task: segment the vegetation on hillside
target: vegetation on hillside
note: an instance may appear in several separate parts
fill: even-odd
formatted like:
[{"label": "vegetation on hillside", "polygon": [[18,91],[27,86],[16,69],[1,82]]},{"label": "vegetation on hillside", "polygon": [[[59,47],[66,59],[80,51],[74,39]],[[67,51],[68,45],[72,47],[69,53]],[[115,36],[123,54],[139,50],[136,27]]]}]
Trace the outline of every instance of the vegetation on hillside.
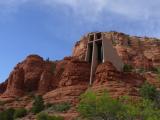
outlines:
[{"label": "vegetation on hillside", "polygon": [[131,65],[127,64],[126,63],[123,67],[123,71],[126,72],[132,72],[133,68]]},{"label": "vegetation on hillside", "polygon": [[44,112],[37,114],[36,119],[39,120],[64,120],[64,118],[60,116],[56,116],[52,115],[53,116],[46,114],[48,113],[42,113]]},{"label": "vegetation on hillside", "polygon": [[23,108],[18,108],[20,109],[16,109],[14,113],[14,119],[19,118],[21,118],[27,115],[27,110]]},{"label": "vegetation on hillside", "polygon": [[71,104],[67,102],[64,102],[64,103],[50,104],[48,104],[46,105],[47,109],[55,112],[66,112],[71,108]]},{"label": "vegetation on hillside", "polygon": [[89,90],[81,96],[81,100],[77,108],[80,114],[79,120],[159,120],[160,116],[160,107],[158,107],[160,102],[159,92],[155,89],[155,87],[147,83],[145,83],[140,90],[141,92],[142,97],[140,100],[136,101],[134,101],[128,97],[123,97],[118,100],[116,99],[111,98],[109,94],[105,91],[100,95],[96,93],[91,90]]},{"label": "vegetation on hillside", "polygon": [[36,96],[35,95],[34,100],[33,106],[31,110],[34,114],[36,114],[42,111],[45,107],[44,102],[42,96]]},{"label": "vegetation on hillside", "polygon": [[27,110],[23,108],[17,109],[9,108],[11,109],[8,109],[4,110],[6,111],[0,112],[0,120],[14,120],[18,118],[21,118],[27,115]]}]

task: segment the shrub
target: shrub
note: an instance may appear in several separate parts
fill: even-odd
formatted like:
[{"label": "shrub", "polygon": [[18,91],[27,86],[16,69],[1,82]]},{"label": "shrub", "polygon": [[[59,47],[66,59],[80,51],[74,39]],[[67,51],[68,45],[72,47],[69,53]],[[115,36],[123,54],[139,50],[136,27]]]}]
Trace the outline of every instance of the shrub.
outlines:
[{"label": "shrub", "polygon": [[137,69],[138,74],[139,73],[143,73],[147,71],[143,68],[141,68]]},{"label": "shrub", "polygon": [[156,99],[157,92],[156,87],[148,83],[144,83],[146,84],[142,85],[141,89],[140,87],[140,92],[141,96],[145,99],[154,100]]},{"label": "shrub", "polygon": [[35,97],[34,93],[33,92],[29,92],[28,95],[29,98],[34,99]]},{"label": "shrub", "polygon": [[3,105],[7,104],[6,103],[5,101],[0,101],[0,106]]},{"label": "shrub", "polygon": [[61,116],[49,116],[49,119],[47,120],[63,120],[65,119]]},{"label": "shrub", "polygon": [[46,62],[50,62],[50,58],[48,57],[46,60]]},{"label": "shrub", "polygon": [[116,100],[112,98],[105,92],[101,95],[99,95],[91,91],[87,91],[86,93],[81,96],[81,100],[78,106],[78,110],[80,113],[80,117],[76,119],[83,120],[159,120],[160,116],[160,109],[155,107],[154,102],[148,99],[143,99],[135,102],[131,99],[128,97],[124,97],[123,99],[117,100]]},{"label": "shrub", "polygon": [[20,118],[26,116],[27,114],[27,110],[23,108],[18,108],[20,109],[16,109],[14,115],[15,120],[16,118]]},{"label": "shrub", "polygon": [[141,89],[140,87],[140,92],[141,96],[145,99],[151,100],[154,105],[154,108],[160,109],[160,91],[156,90],[156,87],[148,83],[144,83],[146,84],[142,85]]},{"label": "shrub", "polygon": [[52,74],[54,74],[56,69],[56,63],[54,62],[52,62],[51,66],[51,70]]},{"label": "shrub", "polygon": [[46,103],[45,108],[46,109],[52,107],[53,104],[51,103]]},{"label": "shrub", "polygon": [[113,47],[114,46],[118,45],[116,44],[118,43],[114,40],[112,40]]},{"label": "shrub", "polygon": [[42,96],[35,96],[33,106],[31,110],[34,114],[41,112],[44,108],[45,106],[44,107],[44,102]]},{"label": "shrub", "polygon": [[13,120],[13,117],[15,110],[11,108],[9,109],[8,109],[2,112],[0,112],[0,120]]},{"label": "shrub", "polygon": [[159,82],[160,80],[160,74],[158,74],[157,79]]},{"label": "shrub", "polygon": [[160,68],[158,67],[154,67],[150,70],[153,72],[157,74],[159,74],[160,72]]},{"label": "shrub", "polygon": [[160,82],[160,68],[157,68],[157,75],[158,73],[157,78]]},{"label": "shrub", "polygon": [[123,71],[126,72],[132,72],[133,68],[131,65],[125,64],[123,67]]},{"label": "shrub", "polygon": [[37,120],[64,120],[64,118],[60,116],[50,116],[46,113],[39,113],[36,117]]},{"label": "shrub", "polygon": [[111,119],[116,120],[121,117],[119,113],[124,111],[124,107],[123,106],[120,102],[116,100],[111,98],[105,91],[102,96],[98,96],[94,93],[91,91],[89,91],[87,92],[81,96],[81,100],[79,105],[78,106],[78,111],[80,112],[81,116],[90,120],[102,119],[106,120],[109,119],[109,120]]},{"label": "shrub", "polygon": [[158,109],[154,106],[154,102],[148,99],[143,99],[139,104],[139,106],[138,106],[140,110],[140,114],[139,117],[140,115],[140,120],[159,120],[160,116],[160,109]]},{"label": "shrub", "polygon": [[71,107],[71,104],[66,102],[64,103],[56,104],[52,105],[52,109],[57,112],[64,112],[68,111]]},{"label": "shrub", "polygon": [[44,113],[39,113],[36,117],[37,120],[48,120],[48,116],[49,118],[48,114]]}]

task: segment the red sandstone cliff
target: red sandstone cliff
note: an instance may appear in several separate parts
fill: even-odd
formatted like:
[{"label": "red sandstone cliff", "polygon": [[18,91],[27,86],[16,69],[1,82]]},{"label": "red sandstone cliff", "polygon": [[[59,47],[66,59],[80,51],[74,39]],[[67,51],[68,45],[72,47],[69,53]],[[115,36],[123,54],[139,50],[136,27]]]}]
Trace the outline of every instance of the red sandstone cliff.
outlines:
[{"label": "red sandstone cliff", "polygon": [[[4,107],[23,107],[30,108],[32,104],[32,100],[28,97],[30,93],[43,95],[43,97],[46,103],[54,103],[68,101],[75,105],[78,103],[78,99],[80,95],[87,89],[89,85],[90,71],[90,63],[84,62],[87,45],[87,36],[85,36],[78,42],[77,42],[74,48],[72,57],[66,57],[62,60],[58,61],[53,61],[45,60],[39,56],[33,55],[28,56],[25,60],[18,64],[10,74],[8,78],[4,83],[0,84],[0,100],[13,100],[3,106]],[[129,36],[122,33],[112,32],[104,33],[112,42],[119,55],[126,64],[130,64],[135,68],[142,68],[148,71],[156,67],[160,67],[160,41],[155,38],[137,37]],[[114,97],[120,97],[118,96],[128,95],[134,97],[139,97],[139,88],[146,80],[160,88],[160,82],[156,80],[157,75],[151,72],[146,72],[142,74],[133,72],[129,73],[120,72],[116,70],[114,66],[110,62],[106,62],[99,65],[96,71],[93,84],[92,89],[100,92],[105,89]],[[16,100],[18,97],[19,101]]]},{"label": "red sandstone cliff", "polygon": [[[43,84],[43,81],[44,79],[48,82],[45,82],[49,85],[44,85],[44,88],[42,89],[46,89],[44,91],[46,92],[52,87],[50,83],[49,83],[52,78],[53,77],[49,76],[51,73],[51,65],[52,63],[45,62],[42,58],[36,55],[30,55],[22,62],[18,64],[17,65],[12,72],[11,72],[9,77],[7,83],[6,89],[1,97],[14,97],[21,96],[28,92],[35,91],[39,92],[40,90],[41,92],[41,84]],[[44,78],[45,76],[47,78]]]},{"label": "red sandstone cliff", "polygon": [[[160,40],[156,38],[138,37],[134,36],[130,36],[123,33],[113,32],[107,32],[105,33],[104,33],[107,38],[112,41],[113,44],[119,55],[126,64],[130,64],[134,66],[136,68],[142,68],[149,69],[153,67],[160,66]],[[82,60],[84,60],[87,46],[87,35],[86,35],[79,41],[76,44],[73,51],[73,56],[78,58]]]}]

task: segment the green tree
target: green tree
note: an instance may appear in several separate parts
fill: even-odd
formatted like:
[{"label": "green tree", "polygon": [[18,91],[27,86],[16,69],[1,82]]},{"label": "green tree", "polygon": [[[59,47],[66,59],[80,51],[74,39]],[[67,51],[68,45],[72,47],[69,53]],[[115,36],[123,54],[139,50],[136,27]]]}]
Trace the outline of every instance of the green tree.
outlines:
[{"label": "green tree", "polygon": [[150,84],[146,82],[145,85],[144,83],[140,89],[140,93],[141,95],[144,99],[155,100],[156,99],[157,91],[155,86]]},{"label": "green tree", "polygon": [[33,106],[31,110],[34,114],[41,112],[44,108],[45,106],[44,107],[44,102],[42,96],[35,96]]},{"label": "green tree", "polygon": [[15,110],[11,108],[8,109],[2,112],[0,112],[0,120],[13,120],[13,117]]},{"label": "green tree", "polygon": [[123,67],[123,71],[126,72],[132,72],[133,68],[131,65],[127,64],[126,63]]},{"label": "green tree", "polygon": [[80,104],[78,106],[78,111],[80,112],[81,116],[85,117],[86,118],[91,118],[95,116],[96,118],[96,94],[90,90],[86,92],[87,93],[82,94]]},{"label": "green tree", "polygon": [[23,117],[27,115],[27,110],[23,108],[18,108],[20,109],[16,109],[14,113],[14,119]]},{"label": "green tree", "polygon": [[90,91],[86,92],[86,93],[82,95],[80,103],[78,107],[78,111],[80,112],[81,116],[90,120],[96,120],[100,119],[105,120],[119,120],[120,117],[123,117],[121,113],[124,112],[125,108],[118,100],[112,98],[105,92],[100,96],[96,95],[94,92]]},{"label": "green tree", "polygon": [[159,120],[160,116],[160,109],[155,107],[155,102],[149,99],[142,99],[138,101],[134,101],[128,97],[121,99],[117,100],[112,98],[105,92],[104,93],[100,95],[95,93],[91,91],[89,91],[82,95],[81,100],[78,106],[78,110],[82,119],[93,120]]}]

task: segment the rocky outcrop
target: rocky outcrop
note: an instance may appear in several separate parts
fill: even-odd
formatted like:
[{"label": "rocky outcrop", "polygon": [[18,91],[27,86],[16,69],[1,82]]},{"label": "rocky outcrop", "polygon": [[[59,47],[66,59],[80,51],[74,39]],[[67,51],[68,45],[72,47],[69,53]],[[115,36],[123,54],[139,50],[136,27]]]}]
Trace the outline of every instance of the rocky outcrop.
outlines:
[{"label": "rocky outcrop", "polygon": [[74,105],[76,105],[77,104],[79,100],[79,96],[83,93],[84,93],[88,86],[86,85],[72,85],[74,86],[69,86],[58,88],[45,94],[43,97],[46,103],[59,103],[63,102],[61,103],[65,102],[72,103]]},{"label": "rocky outcrop", "polygon": [[76,60],[78,59],[70,58],[66,58],[66,60],[68,60],[67,64],[65,64],[65,67],[63,73],[61,75],[59,83],[58,88],[52,91],[45,94],[44,97],[45,101],[49,102],[49,103],[66,102],[68,101],[69,102],[73,104],[76,104],[78,102],[78,98],[87,88],[89,83],[90,71],[90,64],[87,63],[87,62]]},{"label": "rocky outcrop", "polygon": [[[159,44],[160,46],[160,40],[155,38],[140,37],[132,36],[127,35],[127,34],[115,32],[104,32],[106,38],[107,38],[112,41],[114,47],[117,51],[117,52],[124,62],[125,64],[129,64],[134,66],[137,68],[143,68],[147,69],[150,67],[155,67],[160,66],[160,49]],[[87,35],[85,35],[76,45],[73,50],[73,56],[85,56],[86,51],[87,47]],[[81,59],[85,57],[80,57]]]},{"label": "rocky outcrop", "polygon": [[84,60],[86,55],[87,45],[87,38],[88,40],[87,36],[83,36],[85,37],[82,37],[80,41],[76,42],[76,43],[73,49],[73,53],[72,56],[77,58],[81,60]]},{"label": "rocky outcrop", "polygon": [[5,92],[4,95],[12,97],[17,96],[21,96],[25,93],[24,92],[23,90],[25,86],[24,85],[24,70],[21,68],[15,68],[15,69],[11,74],[8,80],[8,84]]},{"label": "rocky outcrop", "polygon": [[[28,56],[25,60],[18,64],[10,74],[8,78],[4,83],[0,84],[0,101],[9,101],[4,105],[0,105],[0,111],[2,107],[2,109],[11,107],[16,108],[24,107],[28,109],[32,107],[33,100],[30,96],[30,94],[40,94],[43,96],[45,103],[52,103],[69,102],[73,104],[73,107],[75,107],[79,101],[79,96],[86,91],[89,86],[90,72],[91,64],[84,61],[85,59],[87,47],[87,35],[86,35],[78,42],[77,42],[74,48],[72,57],[65,57],[63,60],[57,61],[44,60],[43,58],[37,55],[32,55]],[[160,89],[160,83],[157,79],[158,75],[150,71],[156,67],[160,67],[160,40],[153,38],[140,37],[130,36],[122,33],[112,32],[104,32],[105,36],[112,41],[114,48],[116,49],[118,54],[122,59],[125,64],[129,64],[136,68],[133,72],[121,72],[117,71],[115,67],[109,61],[98,65],[94,77],[92,86],[90,88],[100,93],[106,89],[112,97],[117,98],[121,96],[127,95],[135,98],[139,98],[139,89],[144,82],[147,81],[155,86]],[[136,73],[140,68],[147,70],[143,73]],[[70,120],[70,115],[67,120]],[[76,114],[78,113],[70,112],[72,113]],[[30,115],[34,118],[35,116]]]},{"label": "rocky outcrop", "polygon": [[[73,103],[76,103],[78,96],[82,93],[87,89],[89,81],[90,73],[90,64],[84,61],[80,61],[78,58],[74,57],[66,57],[62,60],[53,62],[49,60],[45,61],[40,57],[36,55],[30,55],[22,62],[17,65],[11,73],[8,79],[4,85],[2,84],[0,85],[5,87],[1,88],[3,93],[0,97],[1,100],[13,100],[24,95],[27,95],[31,93],[40,94],[45,94],[44,97],[46,101],[58,102],[59,101],[69,101]],[[15,101],[14,104],[8,104],[10,107],[16,105]],[[24,108],[24,101],[23,103],[19,105],[23,105]]]},{"label": "rocky outcrop", "polygon": [[98,66],[97,70],[96,71],[95,78],[92,89],[99,92],[106,90],[110,93],[110,95],[117,98],[118,97],[126,95],[133,97],[138,97],[139,95],[138,88],[144,83],[145,79],[145,78],[140,75],[136,73],[128,73],[118,72],[114,66],[109,62],[107,62]]},{"label": "rocky outcrop", "polygon": [[41,74],[40,80],[38,84],[38,93],[43,94],[53,89],[52,84],[51,86],[52,82],[53,78],[54,80],[53,76],[54,75],[50,72],[46,70],[42,72],[44,73]]},{"label": "rocky outcrop", "polygon": [[59,87],[69,86],[76,85],[85,85],[87,84],[88,86],[90,74],[90,64],[86,62],[77,60],[75,59],[74,59],[72,60],[67,64],[65,69],[61,77],[61,79],[59,83]]},{"label": "rocky outcrop", "polygon": [[51,67],[50,67],[52,63],[45,62],[40,56],[34,55],[30,55],[22,62],[17,65],[11,73],[6,84],[8,84],[7,85],[4,91],[5,91],[1,97],[14,97],[21,96],[28,92],[32,92],[36,91],[41,92],[46,92],[50,90],[52,86],[49,83],[52,79]]},{"label": "rocky outcrop", "polygon": [[0,84],[0,94],[3,94],[5,91],[7,87],[8,81],[7,79],[6,81]]}]

